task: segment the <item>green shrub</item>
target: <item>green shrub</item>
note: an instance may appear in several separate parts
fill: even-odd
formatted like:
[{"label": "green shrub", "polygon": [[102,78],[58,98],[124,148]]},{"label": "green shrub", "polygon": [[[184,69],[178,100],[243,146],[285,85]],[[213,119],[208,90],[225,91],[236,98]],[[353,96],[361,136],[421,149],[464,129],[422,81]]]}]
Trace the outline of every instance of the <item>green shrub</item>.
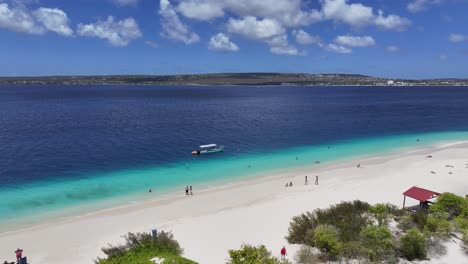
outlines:
[{"label": "green shrub", "polygon": [[452,230],[450,222],[445,219],[434,217],[433,218],[432,216],[427,218],[427,223],[425,227],[424,226],[424,231],[427,235],[441,238],[445,238],[449,237],[451,230]]},{"label": "green shrub", "polygon": [[295,259],[296,263],[301,264],[307,264],[320,263],[320,258],[315,254],[314,253],[312,248],[308,246],[302,245],[296,254]]},{"label": "green shrub", "polygon": [[385,204],[377,204],[375,205],[370,207],[370,212],[375,216],[378,221],[379,226],[380,225],[382,225],[386,224],[386,220],[389,218],[390,214],[388,206]]},{"label": "green shrub", "polygon": [[338,237],[338,232],[336,228],[332,226],[326,225],[319,225],[315,230],[314,237],[314,241],[315,247],[319,249],[324,256],[328,259],[335,260],[341,252],[341,244]]},{"label": "green shrub", "polygon": [[391,256],[394,248],[394,245],[392,239],[392,235],[388,228],[384,226],[369,226],[362,230],[360,237],[360,242],[364,252],[371,261],[378,261],[387,259]]},{"label": "green shrub", "polygon": [[[160,255],[159,257],[165,258],[163,259],[165,260],[161,263],[164,264],[196,264],[198,263],[180,256],[170,255]],[[155,262],[151,263],[154,264],[154,263]]]},{"label": "green shrub", "polygon": [[426,259],[426,245],[424,236],[418,230],[413,228],[408,230],[405,236],[401,237],[400,242],[400,250],[402,254],[405,258],[409,260],[420,259]]},{"label": "green shrub", "polygon": [[456,227],[460,230],[468,230],[468,218],[460,216],[454,218],[454,222]]},{"label": "green shrub", "polygon": [[310,245],[311,241],[307,239],[308,236],[313,238],[313,231],[317,225],[317,221],[314,213],[310,212],[305,213],[294,217],[293,218],[288,229],[288,234],[286,237],[287,241],[292,244],[306,244]]},{"label": "green shrub", "polygon": [[229,250],[229,254],[230,258],[227,264],[278,264],[285,263],[283,264],[289,263],[285,260],[281,261],[277,258],[272,256],[270,250],[269,252],[263,244],[257,247],[249,245],[242,245],[240,250]]},{"label": "green shrub", "polygon": [[331,206],[326,209],[318,209],[311,213],[302,214],[293,218],[288,230],[288,234],[286,237],[289,243],[298,244],[305,244],[310,246],[314,246],[313,240],[309,239],[313,236],[313,230],[319,225],[331,225],[337,228],[339,232],[339,239],[344,242],[351,241],[357,237],[362,229],[364,227],[370,223],[367,214],[370,208],[370,205],[361,201],[354,201],[352,202],[343,202],[339,204]]},{"label": "green shrub", "polygon": [[416,213],[412,213],[411,215],[413,222],[420,230],[424,229],[424,228],[427,223],[427,212],[423,211],[417,211]]},{"label": "green shrub", "polygon": [[[101,264],[143,264],[150,263],[151,258],[164,255],[168,260],[173,259],[184,259],[180,257],[183,251],[178,242],[174,239],[172,234],[167,232],[159,232],[154,238],[151,234],[145,233],[129,233],[124,236],[125,242],[123,245],[110,245],[107,247],[102,248],[103,253],[107,256],[104,260],[99,258],[94,263]],[[183,260],[187,263],[195,263],[185,259]]]},{"label": "green shrub", "polygon": [[450,220],[460,215],[465,213],[467,206],[468,200],[454,194],[450,193],[444,193],[439,196],[434,204],[430,208],[431,214],[435,214],[439,216],[443,216]]},{"label": "green shrub", "polygon": [[375,216],[378,221],[379,225],[383,225],[387,223],[387,219],[391,217],[392,216],[403,216],[405,213],[405,211],[401,209],[394,205],[388,203],[386,204],[378,204],[371,206],[369,211]]},{"label": "green shrub", "polygon": [[405,215],[398,219],[398,228],[404,231],[408,230],[408,229],[416,227],[416,225],[413,221],[413,217],[410,215]]},{"label": "green shrub", "polygon": [[359,241],[351,241],[353,242],[348,242],[343,244],[342,246],[342,250],[341,255],[342,257],[348,260],[358,259],[363,256],[365,255],[365,253],[364,249]]}]

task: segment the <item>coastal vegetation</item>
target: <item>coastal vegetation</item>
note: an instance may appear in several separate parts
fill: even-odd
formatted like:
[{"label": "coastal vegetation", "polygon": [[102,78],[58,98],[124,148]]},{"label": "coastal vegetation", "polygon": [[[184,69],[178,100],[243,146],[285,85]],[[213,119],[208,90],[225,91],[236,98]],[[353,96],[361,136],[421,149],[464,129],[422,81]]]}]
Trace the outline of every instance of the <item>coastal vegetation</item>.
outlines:
[{"label": "coastal vegetation", "polygon": [[[463,250],[468,254],[468,198],[464,198],[451,193],[442,193],[430,207],[413,212],[390,204],[381,204],[371,205],[362,201],[343,202],[324,209],[319,209],[296,216],[291,221],[286,238],[290,244],[300,244],[301,246],[295,257],[296,262],[300,264],[334,262],[347,262],[356,260],[365,263],[398,263],[400,259],[412,260],[427,260],[432,254],[444,254],[444,244],[449,238],[459,240]],[[171,233],[162,231],[154,235],[143,233],[129,233],[124,236],[125,244],[117,245],[111,245],[102,249],[107,258],[98,258],[94,263],[99,264],[196,264],[196,262],[182,257],[183,250]],[[289,260],[276,258],[264,245],[254,246],[245,244],[239,249],[229,250],[229,258],[226,264],[290,264]],[[152,261],[155,257],[159,262]]]},{"label": "coastal vegetation", "polygon": [[290,264],[289,260],[283,259],[281,260],[273,256],[269,250],[263,245],[255,246],[245,244],[238,250],[229,250],[229,259],[227,264]]},{"label": "coastal vegetation", "polygon": [[468,198],[464,198],[451,193],[444,193],[439,196],[434,204],[427,210],[422,209],[416,212],[400,209],[396,206],[389,204],[383,204],[371,205],[362,201],[343,202],[325,209],[317,209],[311,212],[307,212],[293,218],[290,224],[286,238],[289,243],[302,245],[296,256],[297,263],[318,263],[330,261],[341,261],[358,260],[366,262],[374,262],[397,263],[400,258],[411,260],[423,260],[428,258],[429,253],[444,253],[443,243],[449,238],[461,239],[463,249],[468,253]]},{"label": "coastal vegetation", "polygon": [[191,260],[181,257],[183,251],[178,242],[174,239],[172,234],[167,232],[162,231],[153,236],[151,234],[143,233],[129,233],[124,236],[125,241],[124,244],[116,245],[112,245],[102,248],[103,253],[108,257],[104,258],[99,258],[95,260],[95,264],[155,264],[155,262],[150,259],[156,258],[160,260],[159,264],[198,264]]}]

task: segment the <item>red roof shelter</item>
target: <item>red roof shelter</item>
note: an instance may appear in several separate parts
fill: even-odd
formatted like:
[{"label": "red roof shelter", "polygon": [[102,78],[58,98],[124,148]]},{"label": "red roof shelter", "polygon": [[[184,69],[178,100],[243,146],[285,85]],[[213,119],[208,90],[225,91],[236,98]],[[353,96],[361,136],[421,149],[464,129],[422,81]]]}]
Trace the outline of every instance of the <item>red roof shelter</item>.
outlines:
[{"label": "red roof shelter", "polygon": [[414,186],[409,189],[403,193],[404,197],[403,208],[405,208],[405,204],[406,196],[410,197],[417,200],[421,202],[426,202],[430,199],[434,198],[440,194],[440,193],[425,189]]}]

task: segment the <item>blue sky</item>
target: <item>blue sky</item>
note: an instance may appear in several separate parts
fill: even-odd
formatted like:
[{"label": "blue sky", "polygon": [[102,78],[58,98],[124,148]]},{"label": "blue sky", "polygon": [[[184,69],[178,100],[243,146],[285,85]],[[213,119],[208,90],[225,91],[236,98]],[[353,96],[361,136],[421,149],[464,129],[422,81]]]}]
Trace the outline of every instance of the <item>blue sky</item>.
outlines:
[{"label": "blue sky", "polygon": [[294,72],[317,73],[357,73],[383,77],[406,78],[468,77],[468,0],[261,0],[79,0],[74,1],[56,0],[0,0],[0,76],[77,75],[120,74],[172,74],[226,72]]}]

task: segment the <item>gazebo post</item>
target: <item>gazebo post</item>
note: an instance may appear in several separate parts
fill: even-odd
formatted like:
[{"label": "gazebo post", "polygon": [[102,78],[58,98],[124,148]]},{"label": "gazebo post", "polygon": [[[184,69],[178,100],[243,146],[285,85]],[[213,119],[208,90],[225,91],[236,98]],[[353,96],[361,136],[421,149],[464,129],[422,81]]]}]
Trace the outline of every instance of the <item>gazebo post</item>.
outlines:
[{"label": "gazebo post", "polygon": [[406,195],[404,195],[403,208],[404,210],[405,206]]}]

